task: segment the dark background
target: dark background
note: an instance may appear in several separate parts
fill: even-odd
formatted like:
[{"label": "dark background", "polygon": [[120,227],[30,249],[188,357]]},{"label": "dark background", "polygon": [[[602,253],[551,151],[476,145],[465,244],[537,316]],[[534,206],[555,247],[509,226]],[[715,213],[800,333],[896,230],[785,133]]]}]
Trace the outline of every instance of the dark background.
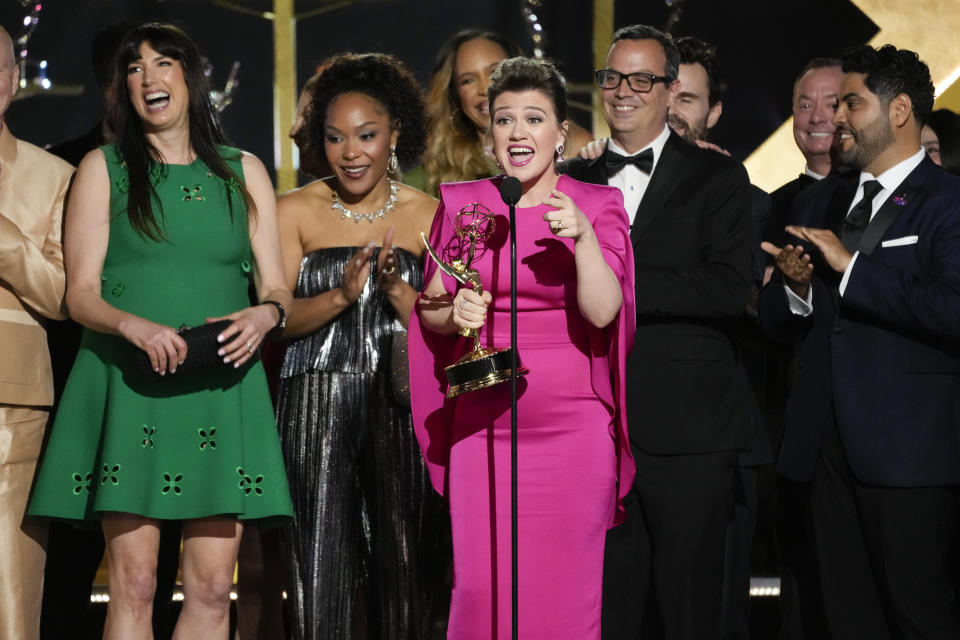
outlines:
[{"label": "dark background", "polygon": [[[200,0],[46,0],[28,49],[30,60],[48,60],[47,74],[55,86],[84,85],[83,94],[74,96],[46,93],[14,101],[6,116],[14,135],[43,146],[84,134],[99,119],[102,106],[89,63],[89,40],[99,29],[114,21],[152,19],[177,21],[190,33],[213,64],[212,85],[221,89],[233,61],[240,60],[239,87],[222,117],[228,136],[237,145],[259,156],[273,170],[273,59],[272,22]],[[878,28],[847,0],[808,0],[802,3],[783,0],[621,0],[616,3],[615,25],[638,22],[669,29],[673,35],[696,35],[717,45],[729,86],[721,119],[711,138],[742,160],[789,116],[793,77],[812,56],[839,55],[846,46],[866,42]],[[390,52],[403,60],[426,85],[437,49],[448,36],[461,28],[478,27],[505,33],[530,53],[532,46],[524,21],[522,0],[363,0],[297,22],[298,88],[310,76],[317,61],[342,50]],[[575,88],[592,82],[592,2],[585,0],[542,0],[536,11],[546,35],[545,53],[556,62]],[[15,40],[20,35],[25,11],[17,0],[0,0],[0,21]],[[234,4],[264,10],[272,8],[267,0],[235,0]],[[298,13],[323,6],[324,2],[300,0]],[[571,117],[589,127],[590,113],[574,109]],[[570,99],[589,105],[590,94],[574,92]]]}]

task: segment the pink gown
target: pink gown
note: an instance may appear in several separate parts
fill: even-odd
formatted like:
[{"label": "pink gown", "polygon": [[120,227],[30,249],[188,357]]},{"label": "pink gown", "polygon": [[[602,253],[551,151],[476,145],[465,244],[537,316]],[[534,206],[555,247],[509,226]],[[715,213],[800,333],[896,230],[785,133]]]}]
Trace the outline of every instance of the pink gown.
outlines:
[{"label": "pink gown", "polygon": [[[605,532],[618,519],[620,503],[633,481],[634,468],[626,434],[622,380],[625,357],[634,336],[633,255],[621,193],[615,188],[581,183],[563,175],[556,187],[572,198],[591,221],[604,256],[624,291],[620,316],[604,329],[592,328],[580,314],[576,303],[576,277],[572,239],[554,237],[542,217],[551,207],[517,208],[518,352],[530,372],[518,384],[518,479],[519,637],[582,640],[600,638],[601,591]],[[446,379],[443,370],[471,346],[460,336],[439,336],[422,327],[415,311],[408,332],[414,426],[435,488],[449,499],[455,568],[447,639],[505,640],[511,638],[510,384],[504,383],[445,401]],[[494,299],[480,338],[486,347],[510,345],[510,260],[508,215],[494,179],[441,185],[441,202],[431,230],[431,243],[446,262],[457,255],[453,223],[460,209],[477,201],[496,214],[496,232],[472,263]],[[452,295],[459,284],[444,273],[444,285]],[[437,266],[428,258],[425,282],[431,279]]]}]

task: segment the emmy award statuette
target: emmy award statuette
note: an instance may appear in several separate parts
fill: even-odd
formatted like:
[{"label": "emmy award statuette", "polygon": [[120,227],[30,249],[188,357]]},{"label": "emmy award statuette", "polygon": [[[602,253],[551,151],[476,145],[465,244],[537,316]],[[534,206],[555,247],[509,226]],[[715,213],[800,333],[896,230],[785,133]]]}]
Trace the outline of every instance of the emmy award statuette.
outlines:
[{"label": "emmy award statuette", "polygon": [[[446,397],[451,398],[463,393],[485,388],[509,380],[511,375],[512,348],[483,348],[480,343],[478,329],[461,329],[460,334],[473,340],[473,350],[445,368],[448,384]],[[421,238],[429,254],[441,270],[462,284],[471,286],[477,294],[482,294],[483,288],[478,271],[471,267],[477,246],[490,238],[495,230],[494,215],[480,203],[472,203],[460,209],[455,221],[457,237],[467,244],[466,256],[457,257],[448,263],[443,261],[421,231]],[[524,375],[530,371],[521,364],[518,353],[517,362],[517,375]]]}]

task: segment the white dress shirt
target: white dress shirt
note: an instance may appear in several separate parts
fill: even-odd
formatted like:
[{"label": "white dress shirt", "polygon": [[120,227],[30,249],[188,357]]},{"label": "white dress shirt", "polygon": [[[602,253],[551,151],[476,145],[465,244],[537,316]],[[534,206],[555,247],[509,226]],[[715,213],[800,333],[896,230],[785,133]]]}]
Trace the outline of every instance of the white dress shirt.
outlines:
[{"label": "white dress shirt", "polygon": [[607,143],[607,148],[616,153],[626,157],[638,154],[649,148],[653,150],[653,165],[649,175],[644,173],[634,165],[628,163],[616,173],[608,177],[608,184],[617,188],[623,193],[624,205],[632,225],[639,205],[662,154],[664,146],[670,134],[670,129],[665,124],[662,132],[647,146],[633,154],[627,152],[610,138]]}]

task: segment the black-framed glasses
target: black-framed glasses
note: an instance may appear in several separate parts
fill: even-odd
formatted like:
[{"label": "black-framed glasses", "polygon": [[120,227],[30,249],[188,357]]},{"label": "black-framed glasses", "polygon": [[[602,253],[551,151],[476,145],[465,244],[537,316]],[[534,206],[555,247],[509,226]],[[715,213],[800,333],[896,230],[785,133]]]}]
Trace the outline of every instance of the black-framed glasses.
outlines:
[{"label": "black-framed glasses", "polygon": [[617,89],[625,78],[629,87],[635,92],[642,93],[649,92],[655,83],[662,82],[668,84],[675,79],[668,76],[658,76],[644,72],[637,72],[626,74],[620,72],[612,69],[600,69],[595,71],[597,84],[602,89]]}]

